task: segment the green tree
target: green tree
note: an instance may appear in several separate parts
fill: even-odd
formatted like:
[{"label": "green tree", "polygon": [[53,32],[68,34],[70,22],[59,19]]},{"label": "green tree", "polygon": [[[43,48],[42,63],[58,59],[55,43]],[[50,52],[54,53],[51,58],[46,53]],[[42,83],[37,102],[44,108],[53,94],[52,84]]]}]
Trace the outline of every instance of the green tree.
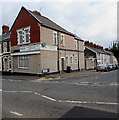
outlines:
[{"label": "green tree", "polygon": [[118,59],[119,62],[119,41],[113,41],[109,47],[110,51],[113,52],[114,56]]}]

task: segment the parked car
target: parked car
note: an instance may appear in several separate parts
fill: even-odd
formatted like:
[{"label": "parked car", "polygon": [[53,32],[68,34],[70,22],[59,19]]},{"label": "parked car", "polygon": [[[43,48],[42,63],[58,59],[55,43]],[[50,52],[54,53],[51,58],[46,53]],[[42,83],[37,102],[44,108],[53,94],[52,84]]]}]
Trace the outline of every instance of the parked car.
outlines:
[{"label": "parked car", "polygon": [[108,64],[109,71],[110,70],[114,70],[115,69],[113,64]]},{"label": "parked car", "polygon": [[99,71],[109,71],[109,68],[107,64],[100,64],[98,65],[97,65],[96,69],[97,73]]},{"label": "parked car", "polygon": [[119,66],[117,64],[113,64],[114,68],[115,69],[119,69]]}]

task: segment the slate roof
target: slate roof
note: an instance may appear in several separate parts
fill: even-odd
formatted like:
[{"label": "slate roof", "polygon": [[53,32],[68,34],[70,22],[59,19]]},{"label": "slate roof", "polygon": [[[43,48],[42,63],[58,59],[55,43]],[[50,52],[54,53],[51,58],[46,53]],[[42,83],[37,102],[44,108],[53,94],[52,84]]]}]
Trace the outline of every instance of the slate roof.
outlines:
[{"label": "slate roof", "polygon": [[84,47],[91,49],[90,50],[97,52],[95,53],[107,54],[104,50],[98,49],[93,47],[87,46]]},{"label": "slate roof", "polygon": [[[21,11],[23,9],[27,11],[35,20],[43,26],[57,31],[70,35],[74,37],[75,38],[76,37],[77,39],[77,36],[74,34],[66,30],[54,22],[48,18],[43,16],[40,14],[39,15],[30,10],[28,10],[22,6]],[[83,41],[80,37],[80,40],[78,36],[78,41],[79,40]],[[15,22],[14,22],[11,28],[11,30],[13,26]],[[18,15],[16,19],[18,19],[18,16],[20,15]]]},{"label": "slate roof", "polygon": [[9,40],[10,38],[10,33],[6,33],[0,36],[0,42],[4,40]]},{"label": "slate roof", "polygon": [[75,35],[70,32],[66,30],[54,22],[50,20],[50,19],[45,17],[41,15],[38,15],[29,10],[29,13],[33,15],[33,18],[35,15],[35,18],[39,21],[41,25],[55,30],[68,34],[73,36]]}]

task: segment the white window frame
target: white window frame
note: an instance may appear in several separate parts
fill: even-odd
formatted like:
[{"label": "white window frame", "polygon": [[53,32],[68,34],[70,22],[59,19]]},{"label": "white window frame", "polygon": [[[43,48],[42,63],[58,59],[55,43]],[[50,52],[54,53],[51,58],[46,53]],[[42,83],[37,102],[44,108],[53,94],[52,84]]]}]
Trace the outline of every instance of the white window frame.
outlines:
[{"label": "white window frame", "polygon": [[77,49],[77,40],[74,40],[74,45],[76,51]]},{"label": "white window frame", "polygon": [[64,34],[61,34],[61,39],[60,43],[63,48],[65,45],[65,38]]},{"label": "white window frame", "polygon": [[[22,56],[18,56],[18,68],[28,69],[29,67],[29,56],[27,55],[21,55]],[[27,56],[28,61],[28,65],[27,68],[23,62],[23,66],[20,66],[20,57],[24,57],[25,58],[25,56]],[[24,60],[26,59],[24,59],[22,59]],[[24,61],[24,62],[25,62],[26,61]]]},{"label": "white window frame", "polygon": [[[30,43],[30,26],[25,28],[24,29],[24,39],[25,43],[29,43]],[[27,33],[29,36],[29,41],[27,42],[26,39],[26,35],[25,30],[28,30],[28,33]]]},{"label": "white window frame", "polygon": [[[53,33],[53,45],[58,45],[58,34],[55,30]],[[56,35],[57,36],[54,35],[55,33]]]},{"label": "white window frame", "polygon": [[[20,29],[17,30],[17,35],[18,45],[26,44],[30,43],[30,26]],[[27,30],[28,29],[29,38],[29,42],[26,41],[26,35],[25,30]],[[18,32],[22,32],[21,37],[22,35],[22,42],[20,42],[20,33]]]},{"label": "white window frame", "polygon": [[[70,56],[66,55],[66,65],[69,65],[69,57]],[[67,58],[68,58],[68,59],[67,60]]]},{"label": "white window frame", "polygon": [[[3,53],[7,53],[8,51],[8,44],[7,46],[8,43],[7,42],[3,42]],[[4,46],[6,43],[6,47]]]},{"label": "white window frame", "polygon": [[77,64],[78,62],[78,56],[76,54],[74,57],[74,63]]},{"label": "white window frame", "polygon": [[[73,57],[74,56],[70,55],[70,64],[72,64],[73,64]],[[71,62],[71,57],[72,59],[72,63]]]}]

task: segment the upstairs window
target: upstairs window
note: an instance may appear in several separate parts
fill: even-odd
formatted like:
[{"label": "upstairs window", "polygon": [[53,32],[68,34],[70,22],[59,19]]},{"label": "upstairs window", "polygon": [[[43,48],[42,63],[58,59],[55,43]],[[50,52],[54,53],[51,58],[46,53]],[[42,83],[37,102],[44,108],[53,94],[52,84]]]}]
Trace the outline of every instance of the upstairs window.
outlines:
[{"label": "upstairs window", "polygon": [[57,32],[53,32],[53,43],[54,45],[58,45],[58,36]]},{"label": "upstairs window", "polygon": [[61,43],[60,41],[61,46],[65,46],[64,34],[61,34]]},{"label": "upstairs window", "polygon": [[77,40],[74,41],[75,49],[76,51],[77,49]]},{"label": "upstairs window", "polygon": [[25,42],[28,43],[30,42],[30,33],[29,28],[27,28],[23,31],[25,31]]},{"label": "upstairs window", "polygon": [[17,30],[18,41],[18,45],[30,43],[30,27],[28,27],[21,29]]},{"label": "upstairs window", "polygon": [[3,42],[3,53],[7,53],[7,51],[8,53],[7,42]]}]

